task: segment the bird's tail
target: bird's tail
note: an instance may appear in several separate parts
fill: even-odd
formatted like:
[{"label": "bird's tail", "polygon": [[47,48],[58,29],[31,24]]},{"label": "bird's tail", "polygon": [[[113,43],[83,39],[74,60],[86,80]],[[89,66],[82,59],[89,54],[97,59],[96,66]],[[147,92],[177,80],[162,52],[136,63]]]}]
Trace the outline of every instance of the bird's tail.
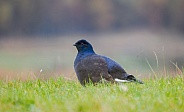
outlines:
[{"label": "bird's tail", "polygon": [[140,83],[140,84],[144,84],[143,83],[141,80],[137,79],[132,75],[131,74],[127,74],[126,78],[125,78],[127,81]]}]

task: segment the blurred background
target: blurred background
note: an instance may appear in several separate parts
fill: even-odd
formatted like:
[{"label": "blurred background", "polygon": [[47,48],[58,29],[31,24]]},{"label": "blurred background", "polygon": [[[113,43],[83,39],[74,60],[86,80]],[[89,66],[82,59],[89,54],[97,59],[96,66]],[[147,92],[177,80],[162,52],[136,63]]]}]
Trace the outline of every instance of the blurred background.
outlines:
[{"label": "blurred background", "polygon": [[122,65],[127,72],[133,74],[137,77],[144,78],[148,78],[154,76],[155,72],[158,76],[165,75],[174,75],[182,73],[184,62],[184,0],[114,0],[0,0],[0,79],[9,80],[17,78],[21,78],[23,80],[29,78],[45,78],[63,76],[68,79],[76,79],[75,73],[73,67],[73,62],[78,51],[71,45],[80,39],[86,39],[92,43],[96,52],[100,54],[109,56]]}]

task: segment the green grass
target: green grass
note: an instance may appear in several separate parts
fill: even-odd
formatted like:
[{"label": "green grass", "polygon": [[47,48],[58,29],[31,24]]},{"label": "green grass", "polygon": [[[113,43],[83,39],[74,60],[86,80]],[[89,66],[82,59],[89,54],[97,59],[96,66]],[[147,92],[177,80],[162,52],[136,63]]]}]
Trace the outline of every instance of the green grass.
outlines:
[{"label": "green grass", "polygon": [[114,85],[110,84],[101,84],[94,86],[89,84],[87,87],[83,87],[77,82],[71,81],[67,81],[62,78],[54,79],[49,79],[45,81],[39,79],[32,81],[24,81],[16,80],[8,82],[4,81],[0,81],[0,112],[30,112],[82,112],[86,111],[91,112],[136,112],[182,112],[184,111],[184,81],[183,76],[178,76],[174,78],[170,77],[162,78],[155,80],[151,79],[145,80],[145,84],[134,84],[136,83],[118,84]]}]

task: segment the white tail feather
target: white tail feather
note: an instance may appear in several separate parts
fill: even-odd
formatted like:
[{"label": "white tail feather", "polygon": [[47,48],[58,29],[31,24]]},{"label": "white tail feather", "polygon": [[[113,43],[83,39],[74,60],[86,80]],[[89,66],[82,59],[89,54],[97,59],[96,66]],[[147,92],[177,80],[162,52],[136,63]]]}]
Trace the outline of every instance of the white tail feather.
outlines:
[{"label": "white tail feather", "polygon": [[115,81],[117,82],[126,83],[130,82],[131,81],[125,80],[117,79],[116,77]]}]

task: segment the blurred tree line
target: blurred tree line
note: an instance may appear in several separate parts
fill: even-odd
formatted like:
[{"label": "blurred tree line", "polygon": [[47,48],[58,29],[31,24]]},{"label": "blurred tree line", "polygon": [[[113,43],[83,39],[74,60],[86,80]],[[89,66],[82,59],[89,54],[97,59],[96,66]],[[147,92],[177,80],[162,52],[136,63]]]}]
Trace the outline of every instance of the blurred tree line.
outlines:
[{"label": "blurred tree line", "polygon": [[0,36],[5,35],[19,34],[28,35],[33,35],[52,34],[50,35],[58,34],[62,34],[82,32],[94,32],[114,30],[138,26],[158,28],[165,28],[174,29],[183,32],[184,30],[184,0],[0,0]]}]

